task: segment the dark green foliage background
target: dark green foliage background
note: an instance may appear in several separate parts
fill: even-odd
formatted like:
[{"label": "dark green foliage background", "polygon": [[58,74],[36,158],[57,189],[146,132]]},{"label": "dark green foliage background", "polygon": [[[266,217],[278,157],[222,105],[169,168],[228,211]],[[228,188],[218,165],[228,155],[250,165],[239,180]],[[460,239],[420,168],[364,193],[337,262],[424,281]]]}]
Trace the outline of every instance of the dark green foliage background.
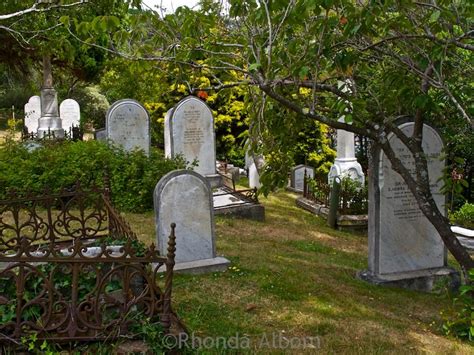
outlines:
[{"label": "dark green foliage background", "polygon": [[152,149],[149,158],[142,151],[126,152],[116,147],[109,147],[106,143],[95,141],[83,142],[45,142],[43,147],[29,153],[23,144],[11,142],[0,149],[0,197],[4,198],[7,191],[12,189],[22,192],[42,193],[46,188],[56,191],[73,186],[77,181],[86,186],[96,185],[103,186],[104,176],[108,170],[110,178],[113,204],[120,209],[135,212],[153,209],[153,191],[157,182],[167,173],[173,170],[186,167],[182,160],[171,160],[165,159],[160,151]]}]

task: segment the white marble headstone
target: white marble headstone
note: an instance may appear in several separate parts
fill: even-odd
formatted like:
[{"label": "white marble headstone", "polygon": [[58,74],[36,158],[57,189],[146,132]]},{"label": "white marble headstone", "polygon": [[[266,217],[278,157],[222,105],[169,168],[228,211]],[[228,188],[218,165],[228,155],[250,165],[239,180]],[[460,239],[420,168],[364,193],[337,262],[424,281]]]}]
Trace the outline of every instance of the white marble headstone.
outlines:
[{"label": "white marble headstone", "polygon": [[180,101],[173,110],[170,117],[170,130],[171,156],[174,157],[181,154],[185,160],[191,163],[197,160],[197,165],[193,170],[204,176],[216,174],[216,154],[215,141],[214,120],[211,109],[201,100],[196,97],[190,96]]},{"label": "white marble headstone", "polygon": [[38,126],[39,122],[38,121],[41,115],[41,101],[40,96],[32,96],[26,104],[25,103],[24,109],[25,119],[24,123],[29,133],[36,133]]},{"label": "white marble headstone", "polygon": [[178,170],[169,173],[162,178],[155,187],[154,196],[157,241],[161,255],[166,255],[167,242],[171,231],[170,227],[171,223],[176,223],[176,263],[188,262],[205,259],[211,259],[215,257],[215,246],[214,223],[212,194],[209,183],[204,177],[193,171],[187,170]]},{"label": "white marble headstone", "polygon": [[109,109],[106,116],[106,125],[107,139],[116,144],[121,146],[127,151],[131,151],[135,149],[142,149],[148,156],[150,149],[150,125],[148,112],[141,104],[134,100],[128,99],[116,101]]},{"label": "white marble headstone", "polygon": [[65,132],[69,133],[73,127],[79,127],[80,123],[80,107],[78,102],[72,99],[65,99],[60,105],[59,109],[62,122],[62,127]]},{"label": "white marble headstone", "polygon": [[[369,263],[369,271],[374,275],[381,276],[402,273],[406,273],[442,267],[446,266],[446,251],[441,238],[434,227],[423,214],[410,190],[399,174],[392,169],[390,161],[379,151],[374,158],[369,189]],[[424,125],[422,146],[428,160],[428,167],[431,191],[440,211],[444,211],[445,198],[441,191],[442,183],[440,179],[445,162],[441,160],[443,147],[443,143],[439,135],[432,127]],[[388,139],[396,154],[407,168],[414,173],[415,169],[414,160],[407,148],[392,134]],[[409,122],[399,125],[400,129],[406,134],[412,135],[414,123]]]},{"label": "white marble headstone", "polygon": [[299,191],[303,191],[304,187],[304,178],[306,172],[307,179],[308,178],[313,179],[314,177],[314,170],[312,167],[304,165],[298,165],[292,169],[291,174],[290,185],[294,190]]}]

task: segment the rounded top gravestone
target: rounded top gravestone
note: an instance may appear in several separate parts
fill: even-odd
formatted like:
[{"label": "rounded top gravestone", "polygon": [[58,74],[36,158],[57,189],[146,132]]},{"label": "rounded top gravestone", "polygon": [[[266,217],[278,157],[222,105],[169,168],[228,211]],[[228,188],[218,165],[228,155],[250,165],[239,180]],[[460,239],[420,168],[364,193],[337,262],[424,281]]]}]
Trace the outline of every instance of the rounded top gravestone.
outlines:
[{"label": "rounded top gravestone", "polygon": [[29,133],[36,133],[39,123],[39,119],[41,115],[41,98],[38,96],[32,96],[29,100],[24,107],[24,115],[25,113],[24,125],[27,129]]},{"label": "rounded top gravestone", "polygon": [[171,113],[169,121],[171,156],[183,155],[186,161],[191,163],[197,160],[197,166],[193,169],[204,176],[216,174],[216,151],[215,142],[214,119],[211,110],[203,101],[196,97],[192,96],[188,96],[182,100],[176,105]]},{"label": "rounded top gravestone", "polygon": [[72,127],[79,127],[80,123],[80,106],[78,102],[72,99],[65,99],[60,105],[59,109],[62,122],[62,126],[65,132],[69,133]]},{"label": "rounded top gravestone", "polygon": [[148,111],[138,102],[131,99],[124,99],[116,102],[108,109],[106,116],[106,126],[107,138],[114,143],[123,147],[127,152],[135,149],[143,149],[148,156],[150,149],[150,125]]},{"label": "rounded top gravestone", "polygon": [[215,246],[212,193],[209,183],[202,175],[190,170],[178,170],[169,173],[162,178],[155,187],[154,194],[155,218],[157,241],[161,255],[166,255],[167,240],[171,230],[170,227],[171,223],[176,223],[176,263],[187,262],[205,259],[211,259],[215,257]]}]

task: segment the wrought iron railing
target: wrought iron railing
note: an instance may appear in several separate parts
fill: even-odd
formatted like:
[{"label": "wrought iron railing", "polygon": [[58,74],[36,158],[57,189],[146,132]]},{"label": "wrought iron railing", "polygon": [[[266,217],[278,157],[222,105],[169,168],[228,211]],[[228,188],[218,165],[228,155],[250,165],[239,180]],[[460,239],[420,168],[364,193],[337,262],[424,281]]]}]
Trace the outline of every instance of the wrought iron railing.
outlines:
[{"label": "wrought iron railing", "polygon": [[[43,136],[39,137],[37,133],[33,132],[28,132],[28,129],[25,127],[23,128],[21,137],[23,141],[30,140],[40,140],[44,139],[49,140],[57,138],[54,131],[49,131],[45,132]],[[73,126],[64,131],[64,135],[63,139],[72,140],[74,141],[83,140],[84,132],[80,127]]]},{"label": "wrought iron railing", "polygon": [[[0,320],[0,341],[17,343],[23,337],[36,332],[38,339],[51,339],[58,341],[110,339],[133,332],[133,325],[145,318],[159,320],[165,332],[170,329],[172,281],[175,252],[174,224],[170,236],[167,256],[160,256],[154,245],[147,247],[139,242],[130,227],[112,206],[106,190],[94,189],[86,190],[77,185],[74,190],[54,194],[28,195],[9,194],[9,199],[0,201]],[[165,267],[164,286],[160,288],[156,282],[158,270]]]},{"label": "wrought iron railing", "polygon": [[[358,215],[367,214],[368,206],[368,195],[366,186],[362,186],[356,187],[352,185],[349,177],[342,179],[341,188],[339,194],[339,202],[338,213],[342,215]],[[327,182],[320,179],[312,179],[305,175],[304,180],[303,197],[304,197],[324,206],[329,207],[329,203],[331,188]]]},{"label": "wrought iron railing", "polygon": [[221,193],[213,194],[214,197],[227,195],[231,195],[241,199],[249,203],[258,203],[258,192],[256,188],[242,189],[237,189],[236,184],[234,179],[224,174],[218,173],[223,178],[225,190],[225,192]]}]

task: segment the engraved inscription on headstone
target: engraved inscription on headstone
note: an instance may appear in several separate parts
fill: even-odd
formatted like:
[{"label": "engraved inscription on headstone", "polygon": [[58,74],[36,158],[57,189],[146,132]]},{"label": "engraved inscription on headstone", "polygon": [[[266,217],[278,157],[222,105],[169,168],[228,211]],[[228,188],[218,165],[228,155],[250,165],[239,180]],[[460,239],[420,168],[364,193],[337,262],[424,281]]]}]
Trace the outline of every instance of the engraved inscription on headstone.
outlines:
[{"label": "engraved inscription on headstone", "polygon": [[154,194],[155,222],[157,241],[161,255],[166,255],[167,242],[170,231],[170,223],[176,223],[176,269],[194,269],[199,268],[209,271],[225,270],[229,262],[226,258],[216,257],[213,206],[213,202],[210,184],[202,175],[190,170],[178,170],[169,173],[162,178],[155,187]]},{"label": "engraved inscription on headstone", "polygon": [[106,116],[106,124],[107,138],[114,143],[121,146],[128,151],[136,149],[144,150],[148,156],[150,148],[150,140],[149,117],[147,111],[141,104],[134,100],[128,99],[115,102],[109,109]]},{"label": "engraved inscription on headstone", "polygon": [[216,174],[215,143],[214,121],[211,110],[204,102],[195,97],[189,96],[178,103],[172,111],[170,119],[171,156],[174,157],[180,154],[184,156],[185,160],[191,163],[197,160],[197,165],[194,170],[203,175],[211,175]]},{"label": "engraved inscription on headstone", "polygon": [[[374,163],[372,181],[370,185],[369,228],[369,271],[376,275],[383,275],[444,267],[446,263],[446,254],[444,245],[436,230],[419,208],[417,201],[400,175],[393,170],[390,161],[381,153],[378,166]],[[442,183],[439,179],[442,175],[444,163],[441,159],[443,143],[439,135],[432,127],[425,125],[423,129],[423,140],[422,147],[427,157],[431,191],[440,211],[444,211],[445,198],[441,191]],[[399,139],[392,135],[388,138],[396,154],[408,169],[415,175],[415,161],[406,147]],[[413,123],[409,122],[398,126],[406,134],[411,136],[413,129]]]}]

